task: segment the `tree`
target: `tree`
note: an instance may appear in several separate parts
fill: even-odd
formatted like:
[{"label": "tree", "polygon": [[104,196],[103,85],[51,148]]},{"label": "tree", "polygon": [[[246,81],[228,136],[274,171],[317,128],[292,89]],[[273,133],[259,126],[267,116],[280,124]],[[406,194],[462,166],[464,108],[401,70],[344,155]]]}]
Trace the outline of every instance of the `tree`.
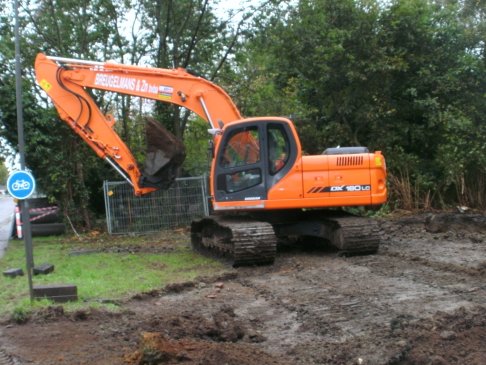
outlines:
[{"label": "tree", "polygon": [[[404,185],[411,193],[414,207],[449,204],[460,201],[475,206],[484,206],[484,199],[478,199],[486,193],[484,154],[484,88],[486,84],[484,7],[478,2],[469,1],[462,3],[422,0],[397,0],[386,4],[372,0],[360,1],[302,0],[261,22],[255,35],[245,47],[249,52],[238,59],[243,75],[253,75],[245,86],[252,104],[244,107],[259,111],[262,106],[267,110],[292,116],[298,127],[304,147],[309,153],[318,153],[326,147],[336,145],[363,145],[384,151],[392,177],[401,182],[392,188],[392,193]],[[256,62],[250,64],[245,56]]]},{"label": "tree", "polygon": [[6,166],[5,165],[4,161],[0,159],[0,185],[4,185],[4,187],[7,183],[9,172]]},{"label": "tree", "polygon": [[[230,60],[240,46],[251,19],[264,11],[271,1],[264,1],[258,7],[250,6],[243,4],[241,9],[237,10],[241,18],[234,26],[228,18],[223,18],[215,16],[215,2],[207,0],[159,0],[142,2],[144,15],[142,25],[147,31],[147,40],[151,46],[151,50],[147,55],[155,67],[172,68],[183,67],[212,81],[217,81],[223,88],[231,90],[225,82],[224,74],[228,72]],[[188,122],[190,118],[190,113],[175,106],[159,103],[156,107],[155,111],[159,118],[177,137],[182,139]]]},{"label": "tree", "polygon": [[[107,178],[106,167],[68,128],[61,124],[49,101],[35,84],[32,65],[36,53],[40,50],[52,55],[97,60],[113,59],[127,63],[166,67],[185,67],[215,81],[231,94],[244,115],[288,115],[296,122],[306,153],[319,153],[326,147],[338,145],[363,145],[385,151],[395,191],[401,184],[413,192],[414,206],[443,205],[459,202],[484,207],[486,192],[486,139],[484,89],[486,82],[485,42],[486,34],[484,1],[397,0],[386,2],[375,0],[333,0],[263,1],[256,7],[241,11],[237,22],[215,16],[215,3],[207,0],[159,0],[155,1],[101,0],[92,1],[54,0],[40,2],[22,1],[21,13],[23,86],[27,148],[27,165],[33,170],[42,189],[62,203],[66,213],[81,217],[86,227],[90,225],[90,212],[100,200],[101,176]],[[202,134],[203,124],[186,110],[162,104],[146,104],[135,98],[102,92],[92,92],[104,112],[115,110],[117,129],[137,157],[143,155],[144,134],[142,122],[145,114],[154,114],[180,138],[187,138],[193,156],[184,167],[186,173],[194,173],[204,145],[193,141]],[[16,124],[12,14],[10,2],[0,1],[0,136],[14,146],[16,142]],[[403,206],[402,193],[391,198]],[[128,21],[125,14],[133,14],[134,20]]]},{"label": "tree", "polygon": [[[485,180],[476,174],[486,166],[483,159],[484,133],[481,126],[485,109],[482,95],[486,79],[484,57],[484,31],[469,22],[461,15],[464,9],[457,4],[410,0],[394,2],[381,18],[382,34],[382,44],[389,58],[396,60],[396,66],[388,74],[388,93],[381,98],[394,106],[393,111],[384,121],[386,135],[382,137],[393,147],[388,150],[395,163],[395,174],[403,176],[408,171],[414,185],[427,195],[431,194],[437,205],[449,202],[466,202],[463,195],[467,187],[465,176],[475,171],[472,181]],[[469,200],[467,204],[480,207],[479,200]],[[485,192],[484,183],[479,191]]]},{"label": "tree", "polygon": [[[47,54],[93,59],[100,56],[109,59],[123,43],[118,32],[113,32],[114,22],[118,17],[112,14],[121,14],[125,8],[122,1],[116,3],[108,0],[76,2],[69,0],[52,1],[42,2],[25,1],[21,10],[22,40],[21,46],[22,54],[24,111],[27,166],[34,171],[39,185],[46,194],[60,202],[65,212],[88,228],[91,226],[90,210],[101,200],[95,197],[97,191],[101,191],[101,176],[99,172],[103,166],[94,155],[64,124],[59,123],[58,118],[48,100],[34,81],[33,69],[34,57],[39,50],[44,50]],[[13,65],[13,53],[12,19],[8,19],[12,12],[2,14],[0,47],[3,59],[0,65],[0,95],[3,101],[1,111],[2,134],[12,145],[16,145],[15,83]]]},{"label": "tree", "polygon": [[[87,228],[92,223],[88,212],[100,204],[101,176],[107,178],[106,167],[64,124],[59,122],[50,102],[34,81],[33,64],[36,53],[42,51],[50,55],[95,60],[108,60],[113,59],[132,64],[147,63],[161,67],[187,67],[214,78],[223,67],[235,44],[241,27],[231,28],[228,22],[217,18],[213,12],[213,2],[196,0],[144,2],[117,0],[76,1],[68,0],[52,0],[40,2],[26,0],[22,4],[21,12],[23,81],[27,151],[27,164],[35,173],[40,187],[51,197],[60,200],[66,214],[79,218]],[[0,106],[0,132],[13,146],[16,142],[16,122],[13,62],[13,37],[11,4],[2,1],[0,29],[0,95],[5,103]],[[115,116],[120,122],[116,127],[136,156],[143,156],[144,134],[142,122],[144,114],[151,113],[151,106],[131,97],[96,91],[93,95],[104,112],[115,110]],[[183,136],[190,114],[171,107],[163,108],[160,104],[154,112],[164,119],[170,118],[169,124],[178,137]],[[133,13],[134,19],[130,24],[124,15]]]},{"label": "tree", "polygon": [[[350,0],[337,2],[333,1],[301,1],[294,7],[279,11],[250,42],[257,53],[256,61],[261,60],[265,63],[255,80],[263,79],[267,86],[266,92],[270,91],[267,103],[270,109],[276,109],[271,103],[286,105],[285,109],[276,110],[281,114],[292,115],[299,127],[305,148],[311,153],[317,153],[327,146],[348,144],[359,145],[367,141],[368,126],[378,118],[377,111],[373,109],[373,90],[379,82],[379,60],[381,52],[376,45],[375,26],[379,11],[378,5],[371,2],[360,3]],[[288,105],[295,109],[290,111]],[[256,96],[257,102],[261,93]]]}]

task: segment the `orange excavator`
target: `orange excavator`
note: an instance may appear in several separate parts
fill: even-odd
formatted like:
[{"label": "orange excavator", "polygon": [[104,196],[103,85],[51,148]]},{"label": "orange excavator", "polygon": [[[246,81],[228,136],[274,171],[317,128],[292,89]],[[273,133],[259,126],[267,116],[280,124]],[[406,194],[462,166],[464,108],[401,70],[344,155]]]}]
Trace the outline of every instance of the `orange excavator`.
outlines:
[{"label": "orange excavator", "polygon": [[[385,158],[380,151],[371,152],[365,147],[344,147],[328,148],[320,155],[304,155],[294,124],[289,119],[277,117],[242,118],[238,109],[225,91],[210,81],[181,69],[165,69],[125,65],[113,62],[96,62],[49,56],[38,54],[35,64],[37,82],[52,100],[61,118],[102,158],[109,162],[133,187],[135,194],[140,195],[167,187],[184,158],[184,151],[179,142],[157,123],[151,123],[145,168],[141,167],[115,130],[113,116],[104,114],[94,100],[92,90],[101,90],[130,95],[177,105],[188,109],[207,121],[212,139],[212,158],[210,176],[210,196],[213,214],[191,223],[191,243],[195,249],[214,252],[229,258],[234,265],[273,263],[278,240],[299,237],[319,237],[327,240],[343,254],[363,254],[376,252],[379,246],[380,236],[377,224],[372,220],[343,213],[342,207],[379,206],[385,203],[387,198]],[[150,139],[160,142],[151,144]]]}]

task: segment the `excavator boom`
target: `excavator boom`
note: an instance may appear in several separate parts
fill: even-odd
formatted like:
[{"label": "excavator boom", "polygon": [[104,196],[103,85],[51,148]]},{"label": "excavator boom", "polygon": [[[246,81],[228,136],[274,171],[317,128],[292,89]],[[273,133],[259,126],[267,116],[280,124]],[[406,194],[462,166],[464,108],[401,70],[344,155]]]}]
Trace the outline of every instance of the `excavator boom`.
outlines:
[{"label": "excavator boom", "polygon": [[[105,90],[175,104],[191,110],[209,123],[212,130],[217,131],[229,122],[241,119],[240,113],[230,98],[223,89],[201,77],[189,73],[183,69],[164,69],[125,65],[112,62],[96,62],[56,57],[50,57],[39,53],[34,64],[38,83],[51,98],[61,117],[100,157],[108,161],[133,187],[137,195],[151,192],[159,185],[149,177],[144,176],[131,152],[114,129],[115,120],[113,116],[105,114],[101,111],[89,93],[89,89]],[[163,155],[161,160],[167,160],[170,153],[158,150]],[[159,128],[158,133],[169,133]],[[217,132],[214,138],[218,138]]]}]

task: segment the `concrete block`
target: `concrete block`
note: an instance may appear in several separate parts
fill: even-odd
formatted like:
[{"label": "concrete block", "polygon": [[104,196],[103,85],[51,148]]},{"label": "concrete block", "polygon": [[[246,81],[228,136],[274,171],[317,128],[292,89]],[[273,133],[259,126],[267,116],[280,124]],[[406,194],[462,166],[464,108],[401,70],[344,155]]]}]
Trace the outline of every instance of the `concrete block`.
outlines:
[{"label": "concrete block", "polygon": [[52,300],[56,302],[62,302],[75,301],[78,299],[77,294],[77,286],[70,284],[51,284],[53,285],[34,286],[33,289],[34,298],[39,299],[44,299],[44,298]]},{"label": "concrete block", "polygon": [[45,263],[34,267],[33,270],[34,275],[36,275],[41,274],[46,275],[54,271],[54,265],[47,263]]},{"label": "concrete block", "polygon": [[3,275],[9,277],[23,276],[24,274],[23,270],[20,268],[11,268],[13,269],[8,269],[4,271],[3,270]]}]

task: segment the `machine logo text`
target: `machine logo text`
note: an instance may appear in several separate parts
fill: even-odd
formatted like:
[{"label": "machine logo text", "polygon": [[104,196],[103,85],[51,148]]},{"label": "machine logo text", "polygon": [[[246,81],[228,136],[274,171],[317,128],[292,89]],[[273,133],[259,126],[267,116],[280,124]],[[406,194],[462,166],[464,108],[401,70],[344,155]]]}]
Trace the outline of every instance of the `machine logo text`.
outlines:
[{"label": "machine logo text", "polygon": [[323,186],[314,187],[307,191],[308,194],[315,193],[322,193],[326,192],[330,193],[339,192],[357,192],[364,191],[362,192],[371,191],[371,185],[337,185],[335,186],[331,186],[321,187]]}]

